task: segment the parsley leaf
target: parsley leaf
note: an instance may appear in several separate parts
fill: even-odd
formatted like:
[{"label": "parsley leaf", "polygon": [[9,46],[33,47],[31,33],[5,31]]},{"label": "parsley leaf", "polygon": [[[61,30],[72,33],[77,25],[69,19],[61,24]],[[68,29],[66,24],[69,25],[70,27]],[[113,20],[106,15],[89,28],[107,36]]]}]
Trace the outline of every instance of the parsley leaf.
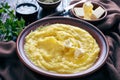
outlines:
[{"label": "parsley leaf", "polygon": [[7,41],[14,40],[14,42],[17,38],[19,34],[23,29],[25,25],[25,20],[21,18],[19,21],[18,18],[15,16],[14,11],[15,10],[11,10],[10,5],[9,7],[8,3],[0,3],[0,41]]}]

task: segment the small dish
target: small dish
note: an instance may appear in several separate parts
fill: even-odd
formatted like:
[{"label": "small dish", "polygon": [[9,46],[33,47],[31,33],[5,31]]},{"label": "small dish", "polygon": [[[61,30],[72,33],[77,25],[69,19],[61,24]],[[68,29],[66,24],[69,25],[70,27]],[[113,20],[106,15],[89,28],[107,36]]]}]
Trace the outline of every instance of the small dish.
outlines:
[{"label": "small dish", "polygon": [[18,18],[19,20],[21,17],[27,22],[25,23],[30,23],[36,20],[37,20],[39,8],[34,4],[30,3],[22,3],[16,6],[16,15]]},{"label": "small dish", "polygon": [[80,3],[74,6],[70,11],[71,15],[79,19],[80,19],[90,22],[96,22],[104,19],[107,15],[107,10],[104,8],[106,7],[104,7],[99,3],[95,2],[91,2],[93,5],[93,10],[94,10],[99,7],[103,8],[104,9],[104,13],[102,14],[100,18],[96,19],[90,19],[92,20],[84,19],[83,17],[76,15],[74,8],[77,7],[81,7],[79,8],[83,7],[83,4],[85,3]]},{"label": "small dish", "polygon": [[43,9],[48,10],[56,9],[57,7],[61,2],[61,0],[56,0],[53,2],[43,2],[46,0],[37,0],[38,3]]}]

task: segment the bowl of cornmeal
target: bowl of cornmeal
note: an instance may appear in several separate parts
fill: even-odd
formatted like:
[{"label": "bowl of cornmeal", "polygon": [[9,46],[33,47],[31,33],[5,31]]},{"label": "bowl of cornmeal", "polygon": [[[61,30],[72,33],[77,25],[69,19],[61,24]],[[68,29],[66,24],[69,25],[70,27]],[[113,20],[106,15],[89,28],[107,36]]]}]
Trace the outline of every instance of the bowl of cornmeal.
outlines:
[{"label": "bowl of cornmeal", "polygon": [[20,34],[18,37],[17,42],[17,49],[18,55],[22,63],[26,66],[31,70],[39,74],[47,77],[56,78],[67,79],[81,77],[88,75],[95,72],[96,71],[102,67],[106,60],[108,55],[108,51],[109,49],[107,41],[104,35],[101,31],[91,24],[85,21],[74,18],[58,17],[53,17],[49,18],[45,18],[32,23],[25,28]]}]

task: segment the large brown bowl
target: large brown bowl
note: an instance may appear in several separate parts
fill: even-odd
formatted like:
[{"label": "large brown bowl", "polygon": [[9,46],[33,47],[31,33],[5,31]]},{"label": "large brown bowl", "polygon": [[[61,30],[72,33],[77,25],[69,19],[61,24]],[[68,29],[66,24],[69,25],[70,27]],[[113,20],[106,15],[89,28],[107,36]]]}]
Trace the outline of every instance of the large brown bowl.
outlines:
[{"label": "large brown bowl", "polygon": [[[29,68],[33,71],[38,73],[39,74],[46,76],[57,78],[63,78],[61,79],[70,78],[75,78],[85,76],[94,72],[98,70],[105,62],[107,58],[108,54],[109,46],[108,48],[108,43],[105,37],[101,31],[94,26],[89,23],[85,21],[73,18],[57,17],[53,17],[51,18],[45,18],[37,21],[27,26],[21,33],[18,37],[17,42],[17,49],[18,55],[21,61],[22,62]],[[39,68],[36,66],[31,62],[30,61],[26,55],[25,51],[24,50],[25,38],[30,32],[35,30],[37,28],[42,25],[51,24],[55,24],[53,23],[58,23],[67,24],[79,27],[87,31],[94,37],[98,44],[100,48],[99,58],[98,59],[94,65],[88,69],[77,73],[71,74],[63,74],[53,73],[48,71],[42,70],[44,69]]]}]

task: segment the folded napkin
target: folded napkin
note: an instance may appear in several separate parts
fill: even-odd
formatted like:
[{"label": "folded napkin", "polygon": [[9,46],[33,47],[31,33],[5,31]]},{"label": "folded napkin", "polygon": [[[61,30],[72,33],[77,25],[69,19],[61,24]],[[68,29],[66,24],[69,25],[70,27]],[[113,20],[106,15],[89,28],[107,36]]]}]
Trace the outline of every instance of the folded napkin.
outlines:
[{"label": "folded napkin", "polygon": [[0,57],[5,57],[6,55],[6,57],[10,56],[15,52],[16,48],[16,43],[14,41],[10,41],[8,42],[0,42]]},{"label": "folded napkin", "polygon": [[[97,71],[85,77],[81,78],[73,79],[76,80],[120,80],[120,47],[120,4],[120,0],[93,0],[91,1],[96,1],[103,5],[106,9],[107,9],[108,13],[107,17],[102,21],[101,21],[97,24],[92,24],[94,25],[100,29],[105,34],[107,41],[108,39],[109,44],[109,48],[110,48],[109,52],[109,56],[105,64]],[[54,80],[51,78],[47,78],[43,76],[39,75],[36,73],[30,70],[26,67],[24,65],[19,59],[17,56],[16,47],[16,43],[14,41],[11,41],[7,42],[0,42],[0,80],[33,80],[45,80],[49,79]],[[77,1],[79,0],[75,0],[73,1]],[[73,80],[72,78],[71,80]]]}]

